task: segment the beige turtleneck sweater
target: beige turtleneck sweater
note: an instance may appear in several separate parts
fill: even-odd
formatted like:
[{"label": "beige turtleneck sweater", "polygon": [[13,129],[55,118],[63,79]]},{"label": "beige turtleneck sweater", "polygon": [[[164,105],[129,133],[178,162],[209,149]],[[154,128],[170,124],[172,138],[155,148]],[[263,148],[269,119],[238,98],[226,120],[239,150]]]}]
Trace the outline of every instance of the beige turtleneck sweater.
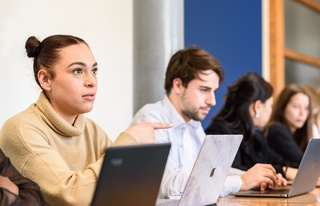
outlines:
[{"label": "beige turtleneck sweater", "polygon": [[103,159],[106,147],[120,145],[127,145],[138,144],[135,138],[128,134],[123,132],[119,136],[113,143],[101,128],[91,120],[81,115],[78,116],[73,126],[68,123],[56,113],[45,95],[42,92],[37,102],[24,111],[7,120],[0,132],[0,147],[10,159],[15,167],[26,177],[28,177],[39,185],[44,195],[47,205],[89,205],[91,202]]}]

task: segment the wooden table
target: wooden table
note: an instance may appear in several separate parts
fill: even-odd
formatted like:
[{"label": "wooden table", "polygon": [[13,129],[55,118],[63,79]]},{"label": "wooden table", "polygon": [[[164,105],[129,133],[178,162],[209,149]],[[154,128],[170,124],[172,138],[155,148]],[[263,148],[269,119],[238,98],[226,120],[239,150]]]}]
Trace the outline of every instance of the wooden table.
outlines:
[{"label": "wooden table", "polygon": [[282,206],[286,205],[286,206],[290,205],[294,206],[307,205],[320,205],[320,187],[316,187],[312,192],[305,194],[289,198],[272,198],[250,197],[241,197],[229,196],[221,198],[220,197],[216,205],[220,206],[224,205],[229,206],[247,206],[251,205],[256,206]]}]

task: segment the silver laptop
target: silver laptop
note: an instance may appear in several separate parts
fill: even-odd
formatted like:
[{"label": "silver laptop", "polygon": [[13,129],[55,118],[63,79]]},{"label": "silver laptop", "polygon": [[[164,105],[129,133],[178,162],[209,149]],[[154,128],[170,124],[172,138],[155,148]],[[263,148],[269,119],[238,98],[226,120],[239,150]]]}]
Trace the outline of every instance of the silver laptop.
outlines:
[{"label": "silver laptop", "polygon": [[230,169],[243,137],[242,135],[207,135],[199,153],[183,192],[180,200],[170,200],[158,199],[156,206],[179,205],[214,205],[217,201],[223,187],[225,180]]},{"label": "silver laptop", "polygon": [[160,185],[170,149],[172,143],[166,143],[162,144],[154,144],[129,146],[111,147],[107,148],[99,177],[92,202],[92,206],[117,205],[133,205],[146,206],[155,205],[159,193]]},{"label": "silver laptop", "polygon": [[294,180],[291,187],[282,188],[282,187],[271,190],[261,191],[257,190],[241,191],[232,195],[239,196],[243,196],[266,197],[290,197],[310,192],[314,189],[317,183],[318,178],[320,175],[320,139],[311,139],[304,154],[299,166],[298,171]]}]

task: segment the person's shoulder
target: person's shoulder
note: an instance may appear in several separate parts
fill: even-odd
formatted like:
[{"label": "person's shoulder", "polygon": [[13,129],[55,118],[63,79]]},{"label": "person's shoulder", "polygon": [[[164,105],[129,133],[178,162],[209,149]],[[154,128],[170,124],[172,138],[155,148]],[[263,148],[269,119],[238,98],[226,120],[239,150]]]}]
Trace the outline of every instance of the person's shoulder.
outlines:
[{"label": "person's shoulder", "polygon": [[91,118],[85,117],[84,116],[84,120],[87,126],[88,125],[96,127],[99,127],[97,123],[93,120]]},{"label": "person's shoulder", "polygon": [[281,122],[274,122],[274,123],[270,125],[269,130],[278,130],[282,131],[283,130],[287,130],[288,128],[289,127],[285,124]]},{"label": "person's shoulder", "polygon": [[210,127],[226,127],[226,123],[223,121],[212,121]]},{"label": "person's shoulder", "polygon": [[261,141],[266,141],[266,137],[264,133],[259,129],[255,129],[254,132],[253,136],[254,134],[254,139],[260,142]]},{"label": "person's shoulder", "polygon": [[8,119],[7,119],[3,125],[2,129],[7,129],[8,127],[11,131],[13,128],[17,128],[26,124],[27,123],[37,124],[35,111],[33,110],[33,106],[35,105],[31,105],[30,107],[23,111],[17,114],[16,114]]},{"label": "person's shoulder", "polygon": [[276,122],[272,124],[267,131],[267,136],[269,140],[276,139],[280,139],[282,140],[290,138],[291,140],[292,136],[291,132],[289,128],[286,124],[280,122]]},{"label": "person's shoulder", "polygon": [[85,125],[85,130],[91,131],[89,133],[94,136],[96,136],[99,140],[100,138],[104,138],[108,135],[107,134],[95,121],[90,118],[86,117],[84,117]]},{"label": "person's shoulder", "polygon": [[92,129],[90,130],[94,129],[95,131],[98,130],[102,130],[102,129],[95,121],[90,118],[86,117],[84,117],[84,119],[86,127],[88,127]]},{"label": "person's shoulder", "polygon": [[156,122],[154,121],[162,122],[166,121],[165,117],[166,117],[167,112],[165,108],[162,104],[161,102],[156,102],[156,103],[144,105],[141,109],[137,111],[133,118],[131,125],[133,125],[142,122]]},{"label": "person's shoulder", "polygon": [[164,108],[162,103],[160,102],[162,101],[159,101],[155,103],[151,103],[145,104],[141,109],[140,108],[136,114],[141,114],[145,113],[156,112],[160,113],[166,109]]},{"label": "person's shoulder", "polygon": [[0,131],[0,145],[5,152],[9,152],[7,148],[13,148],[17,149],[17,145],[25,147],[25,151],[29,149],[26,143],[32,141],[36,138],[34,134],[36,133],[39,134],[44,132],[43,124],[40,119],[42,118],[33,109],[33,108],[29,108],[13,116],[6,121],[3,125]]},{"label": "person's shoulder", "polygon": [[230,127],[226,122],[222,121],[213,121],[207,129],[205,130],[206,134],[228,134],[232,133],[232,129]]}]

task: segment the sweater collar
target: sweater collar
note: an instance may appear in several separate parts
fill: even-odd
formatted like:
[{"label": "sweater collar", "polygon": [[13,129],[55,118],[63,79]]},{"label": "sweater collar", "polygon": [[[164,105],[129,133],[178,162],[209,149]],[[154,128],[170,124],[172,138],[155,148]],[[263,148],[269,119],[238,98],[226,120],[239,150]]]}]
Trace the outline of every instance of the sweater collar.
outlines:
[{"label": "sweater collar", "polygon": [[74,125],[71,125],[55,112],[55,111],[52,107],[46,95],[42,92],[41,91],[39,98],[36,103],[36,105],[43,114],[44,115],[43,119],[48,125],[50,127],[56,132],[61,135],[66,136],[77,136],[83,133],[85,128],[85,118],[83,114],[79,114],[76,119],[74,123]]}]

